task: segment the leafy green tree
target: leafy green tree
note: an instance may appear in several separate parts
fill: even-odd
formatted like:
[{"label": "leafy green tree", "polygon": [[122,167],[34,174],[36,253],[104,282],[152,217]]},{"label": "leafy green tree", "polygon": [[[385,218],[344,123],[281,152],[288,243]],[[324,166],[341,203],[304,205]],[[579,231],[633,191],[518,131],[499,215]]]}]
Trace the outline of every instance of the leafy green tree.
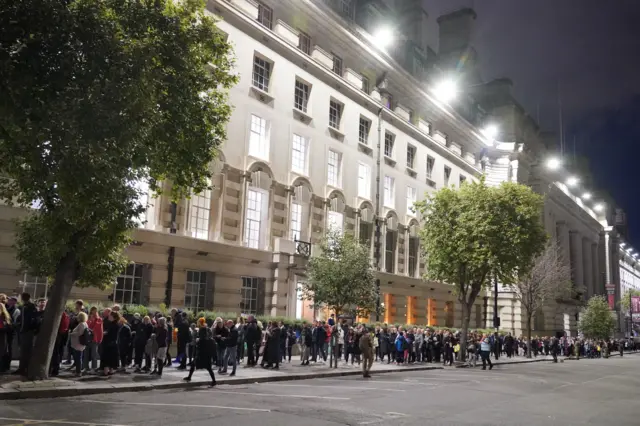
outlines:
[{"label": "leafy green tree", "polygon": [[415,205],[421,219],[420,239],[423,257],[426,261],[425,279],[439,281],[451,284],[462,307],[461,351],[465,352],[472,306],[480,292],[489,285],[495,275],[502,284],[508,285],[516,282],[518,277],[528,273],[536,256],[543,251],[547,238],[540,218],[544,200],[527,186],[506,182],[497,187],[489,187],[482,178],[479,182],[465,183],[459,189],[443,188]]},{"label": "leafy green tree", "polygon": [[176,201],[193,190],[199,192],[206,188],[210,165],[226,135],[225,127],[231,112],[226,93],[234,83],[232,49],[205,10],[203,0],[5,0],[0,15],[0,133],[0,199],[19,207],[36,207],[19,224],[15,246],[19,263],[33,274],[53,277],[49,300],[28,371],[30,379],[45,379],[61,314],[73,284],[108,288],[127,263],[123,250],[128,244],[137,219],[147,209],[142,200],[141,182],[159,193],[161,181],[170,182],[171,195]]},{"label": "leafy green tree", "polygon": [[368,316],[376,310],[378,297],[373,270],[371,264],[369,249],[361,244],[350,234],[341,235],[335,232],[329,232],[327,236],[320,244],[320,253],[309,260],[308,271],[308,280],[301,285],[301,299],[313,301],[313,307],[325,307],[334,312],[337,320],[341,314],[350,313],[360,317]]},{"label": "leafy green tree", "polygon": [[596,295],[589,299],[586,306],[581,313],[580,317],[579,328],[586,338],[599,339],[608,339],[612,335],[615,325],[615,320],[609,307],[606,297],[601,295]]}]

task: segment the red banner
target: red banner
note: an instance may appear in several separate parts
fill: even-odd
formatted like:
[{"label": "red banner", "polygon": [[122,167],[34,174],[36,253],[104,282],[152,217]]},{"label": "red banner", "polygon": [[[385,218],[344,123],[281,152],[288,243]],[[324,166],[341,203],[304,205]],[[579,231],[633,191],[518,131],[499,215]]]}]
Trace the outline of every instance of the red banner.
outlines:
[{"label": "red banner", "polygon": [[615,308],[615,285],[611,284],[607,284],[605,287],[607,292],[609,308],[612,310],[616,309]]},{"label": "red banner", "polygon": [[633,296],[629,299],[631,299],[631,310],[632,314],[635,313],[640,313],[640,296]]}]

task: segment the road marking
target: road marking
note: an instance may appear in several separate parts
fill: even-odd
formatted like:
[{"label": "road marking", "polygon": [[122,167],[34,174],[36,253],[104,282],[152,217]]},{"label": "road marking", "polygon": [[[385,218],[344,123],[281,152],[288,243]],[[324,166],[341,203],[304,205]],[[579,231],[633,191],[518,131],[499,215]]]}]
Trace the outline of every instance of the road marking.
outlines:
[{"label": "road marking", "polygon": [[261,393],[240,392],[215,390],[213,391],[197,391],[199,392],[213,394],[232,394],[241,395],[260,396],[277,397],[300,398],[318,399],[337,400],[349,400],[352,398],[340,397],[317,396],[313,395],[285,395],[281,394]]},{"label": "road marking", "polygon": [[52,420],[30,419],[12,418],[0,417],[0,420],[14,421],[23,422],[19,425],[26,424],[26,425],[35,424],[49,423],[58,424],[83,425],[85,426],[89,425],[94,426],[130,426],[128,425],[124,425],[104,423],[82,422],[68,421],[63,419],[57,420]]},{"label": "road marking", "polygon": [[[205,405],[187,404],[152,403],[134,402],[110,401],[87,400],[83,399],[82,401],[92,403],[118,405],[147,406],[177,407],[190,408],[204,408],[227,409],[237,411],[268,412],[272,411],[268,409],[246,408],[230,406]],[[87,424],[86,422],[81,424]],[[92,423],[90,424],[98,426]]]},{"label": "road marking", "polygon": [[[381,383],[400,384],[407,385],[405,384],[411,383],[412,380],[408,379],[403,381],[383,380],[375,380],[369,379],[365,382],[370,383]],[[350,382],[355,383],[353,380],[331,379],[318,379],[322,381],[346,382]],[[416,381],[414,384],[419,385],[429,385],[429,383],[420,383]]]},{"label": "road marking", "polygon": [[301,387],[322,388],[334,389],[347,390],[373,390],[393,392],[405,392],[405,390],[395,389],[382,388],[370,387],[364,387],[342,386],[335,386],[317,385],[309,384],[311,385],[293,384],[266,383],[262,383],[262,385],[272,386],[291,387]]}]

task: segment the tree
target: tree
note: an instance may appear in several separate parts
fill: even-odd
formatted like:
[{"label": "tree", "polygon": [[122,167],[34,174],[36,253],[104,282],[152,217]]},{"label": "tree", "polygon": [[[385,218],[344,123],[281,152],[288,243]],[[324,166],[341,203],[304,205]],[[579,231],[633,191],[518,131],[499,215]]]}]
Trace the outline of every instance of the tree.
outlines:
[{"label": "tree", "polygon": [[21,265],[35,275],[53,277],[48,304],[28,371],[31,379],[45,379],[61,314],[73,284],[108,288],[128,262],[123,254],[139,216],[146,210],[141,185],[159,194],[162,181],[170,185],[170,196],[175,200],[207,188],[210,163],[215,159],[219,145],[226,138],[225,127],[231,112],[226,93],[235,82],[231,47],[204,8],[204,0],[142,0],[6,0],[0,18],[3,35],[0,44],[0,160],[1,167],[0,200],[23,207],[36,207],[18,226],[15,248]]},{"label": "tree", "polygon": [[[532,319],[533,315],[550,301],[554,300],[558,297],[572,291],[571,272],[556,243],[550,240],[543,252],[535,260],[532,267],[527,274],[523,276],[511,285],[516,299],[520,301],[526,320],[526,329],[527,347],[531,348],[531,339]],[[527,351],[527,356],[531,359],[531,351]]]},{"label": "tree", "polygon": [[622,308],[623,312],[628,313],[630,309],[630,297],[636,296],[640,296],[640,290],[634,289],[627,289],[622,296],[619,302],[619,306]]},{"label": "tree", "polygon": [[[377,301],[377,292],[375,284],[375,278],[371,264],[369,249],[361,244],[350,234],[341,235],[331,230],[320,245],[320,253],[310,259],[308,269],[309,280],[301,284],[301,298],[313,302],[314,307],[325,307],[334,312],[337,322],[340,315],[348,312],[360,317],[367,316],[376,309]],[[337,356],[335,360],[336,368],[338,361]]]},{"label": "tree", "polygon": [[586,338],[597,339],[607,339],[611,336],[615,326],[615,320],[612,314],[607,300],[605,296],[597,295],[589,299],[586,306],[581,313],[579,325],[580,330]]},{"label": "tree", "polygon": [[426,273],[424,278],[451,284],[462,307],[462,323],[460,347],[464,357],[472,306],[480,292],[488,286],[492,277],[497,277],[501,283],[507,285],[516,282],[518,275],[526,274],[532,266],[533,260],[543,249],[547,238],[540,217],[543,205],[542,197],[536,194],[527,186],[506,182],[497,187],[489,187],[482,178],[479,182],[462,184],[459,189],[443,188],[415,205],[421,219],[420,239],[423,257],[426,261]]}]

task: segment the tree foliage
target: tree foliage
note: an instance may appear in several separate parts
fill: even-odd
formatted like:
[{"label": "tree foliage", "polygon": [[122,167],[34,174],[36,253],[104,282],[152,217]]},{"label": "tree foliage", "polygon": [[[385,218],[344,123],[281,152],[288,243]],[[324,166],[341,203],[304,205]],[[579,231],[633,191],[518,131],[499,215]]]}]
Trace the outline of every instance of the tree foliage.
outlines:
[{"label": "tree foliage", "polygon": [[[551,301],[572,292],[571,272],[567,259],[562,259],[562,252],[554,241],[549,241],[544,251],[535,258],[532,268],[511,286],[516,300],[519,300],[523,310],[526,322],[526,335],[529,348],[531,346],[531,332],[533,315]],[[530,350],[527,355],[531,357]]]},{"label": "tree foliage", "polygon": [[[73,284],[103,287],[110,286],[127,261],[122,253],[139,216],[147,209],[142,200],[141,182],[157,192],[160,181],[170,181],[173,199],[204,189],[210,176],[209,167],[226,135],[225,126],[232,110],[227,102],[227,89],[234,84],[232,49],[205,10],[203,0],[6,0],[0,18],[3,36],[0,42],[0,165],[3,177],[0,181],[0,200],[23,207],[38,207],[19,224],[16,242],[17,257],[24,268],[37,275],[54,277],[45,324],[49,321],[46,332],[53,336],[64,301]],[[44,353],[51,339],[39,338],[37,343]]]},{"label": "tree foliage", "polygon": [[338,315],[349,312],[361,317],[366,316],[375,311],[378,298],[373,270],[371,264],[369,249],[359,244],[353,236],[349,234],[341,235],[335,232],[329,232],[327,236],[320,244],[320,253],[310,259],[308,269],[309,279],[301,285],[301,297],[305,300],[313,301],[314,307],[326,307]]},{"label": "tree foliage", "polygon": [[588,300],[587,305],[580,314],[579,328],[586,338],[601,339],[607,339],[611,337],[615,326],[615,320],[612,314],[607,300],[605,296],[597,295],[592,297]]},{"label": "tree foliage", "polygon": [[482,178],[477,182],[463,184],[459,189],[443,188],[415,205],[421,219],[420,233],[422,254],[426,262],[425,279],[439,281],[451,284],[463,309],[463,316],[461,349],[464,350],[472,305],[483,288],[489,284],[492,277],[497,276],[502,285],[517,283],[518,276],[528,273],[532,266],[534,258],[543,250],[547,238],[540,217],[544,200],[527,186],[511,183],[504,183],[497,187],[489,187]]},{"label": "tree foliage", "polygon": [[630,296],[640,296],[640,290],[634,289],[627,289],[622,296],[619,302],[620,307],[622,308],[624,312],[629,312],[631,300],[630,302]]}]

